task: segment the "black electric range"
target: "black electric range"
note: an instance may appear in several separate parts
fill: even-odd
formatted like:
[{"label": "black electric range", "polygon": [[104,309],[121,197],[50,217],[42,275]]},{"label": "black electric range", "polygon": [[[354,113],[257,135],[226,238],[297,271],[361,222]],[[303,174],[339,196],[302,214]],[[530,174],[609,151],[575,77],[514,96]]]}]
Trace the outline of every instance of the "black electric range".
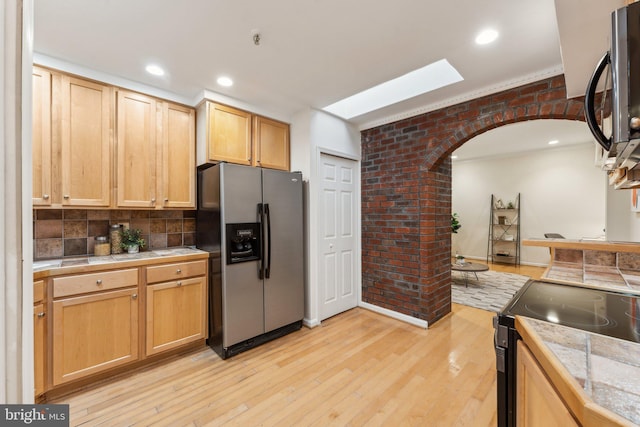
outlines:
[{"label": "black electric range", "polygon": [[516,414],[515,402],[516,390],[516,363],[517,359],[516,344],[520,337],[515,328],[515,316],[519,315],[634,342],[640,342],[640,297],[627,293],[547,282],[530,280],[514,296],[494,319],[498,404],[498,427],[515,426]]}]

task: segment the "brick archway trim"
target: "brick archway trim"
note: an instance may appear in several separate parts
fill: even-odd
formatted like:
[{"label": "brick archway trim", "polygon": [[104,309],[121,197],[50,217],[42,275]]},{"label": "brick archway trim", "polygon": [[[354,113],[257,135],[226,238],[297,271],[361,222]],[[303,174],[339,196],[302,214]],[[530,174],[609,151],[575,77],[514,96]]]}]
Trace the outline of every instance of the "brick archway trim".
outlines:
[{"label": "brick archway trim", "polygon": [[503,125],[537,119],[563,119],[584,121],[584,98],[566,99],[565,77],[561,75],[364,131],[361,135],[362,141],[362,301],[431,322],[436,321],[451,311],[451,274],[450,265],[451,243],[450,221],[451,205],[451,152],[475,136]]}]

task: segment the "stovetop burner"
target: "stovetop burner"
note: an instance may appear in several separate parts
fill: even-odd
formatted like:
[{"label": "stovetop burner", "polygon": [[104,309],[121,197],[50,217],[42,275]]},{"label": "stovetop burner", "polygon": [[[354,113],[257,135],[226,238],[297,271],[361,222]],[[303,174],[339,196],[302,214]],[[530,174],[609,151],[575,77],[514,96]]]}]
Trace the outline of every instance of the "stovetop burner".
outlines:
[{"label": "stovetop burner", "polygon": [[523,287],[505,307],[501,314],[509,316],[520,315],[609,336],[615,337],[634,342],[640,342],[640,297],[607,290],[594,289],[555,283],[530,280]]},{"label": "stovetop burner", "polygon": [[592,327],[603,328],[611,326],[615,326],[615,321],[605,316],[601,315],[596,312],[572,305],[568,305],[555,303],[542,303],[537,303],[525,304],[525,309],[536,318],[543,319],[569,326],[581,329],[588,327]]}]

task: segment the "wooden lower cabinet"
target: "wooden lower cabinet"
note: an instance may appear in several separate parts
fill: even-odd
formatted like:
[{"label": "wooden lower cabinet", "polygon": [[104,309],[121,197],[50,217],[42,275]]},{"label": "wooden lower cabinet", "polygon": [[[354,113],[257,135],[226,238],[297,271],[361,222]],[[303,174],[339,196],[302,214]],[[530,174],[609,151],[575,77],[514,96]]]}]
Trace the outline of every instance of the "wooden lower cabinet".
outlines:
[{"label": "wooden lower cabinet", "polygon": [[46,391],[46,370],[47,350],[46,343],[47,319],[46,304],[44,294],[44,280],[38,280],[34,282],[33,298],[34,297],[33,317],[34,337],[34,396],[37,397]]},{"label": "wooden lower cabinet", "polygon": [[146,293],[146,354],[151,355],[189,343],[196,340],[205,338],[206,322],[206,305],[205,290],[206,283],[205,276],[148,285]]},{"label": "wooden lower cabinet", "polygon": [[41,395],[45,390],[45,372],[46,350],[45,344],[46,318],[45,304],[38,304],[34,306],[33,320],[34,324],[34,384],[35,388],[34,393],[35,396]]},{"label": "wooden lower cabinet", "polygon": [[53,386],[58,385],[115,367],[138,359],[138,287],[66,298],[53,301],[53,337],[52,372]]},{"label": "wooden lower cabinet", "polygon": [[575,420],[559,395],[527,347],[522,341],[518,341],[517,374],[517,426],[522,427],[528,426],[533,427],[541,426],[550,427],[567,427],[579,425]]}]

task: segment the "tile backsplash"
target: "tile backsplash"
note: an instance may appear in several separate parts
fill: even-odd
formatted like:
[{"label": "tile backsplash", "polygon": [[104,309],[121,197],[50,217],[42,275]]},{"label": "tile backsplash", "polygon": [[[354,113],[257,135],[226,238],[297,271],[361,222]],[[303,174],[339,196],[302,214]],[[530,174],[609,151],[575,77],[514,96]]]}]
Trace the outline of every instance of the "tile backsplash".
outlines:
[{"label": "tile backsplash", "polygon": [[154,211],[138,210],[108,210],[55,209],[51,210],[33,210],[34,260],[79,256],[93,255],[95,236],[109,236],[109,225],[128,223],[130,228],[140,229],[146,242],[145,250],[195,245],[195,211],[163,210]]}]

